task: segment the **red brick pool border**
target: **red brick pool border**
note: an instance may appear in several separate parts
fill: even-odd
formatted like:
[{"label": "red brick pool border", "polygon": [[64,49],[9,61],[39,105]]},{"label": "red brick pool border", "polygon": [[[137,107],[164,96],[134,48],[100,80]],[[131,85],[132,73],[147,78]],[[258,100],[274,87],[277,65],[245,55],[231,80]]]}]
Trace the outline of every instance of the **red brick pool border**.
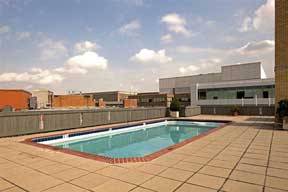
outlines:
[{"label": "red brick pool border", "polygon": [[[112,158],[98,155],[90,154],[82,152],[66,149],[61,148],[33,142],[33,140],[39,138],[43,138],[43,136],[41,137],[28,138],[20,142],[27,144],[45,149],[62,152],[67,154],[79,156],[85,158],[99,161],[112,164],[122,163],[141,162],[147,162],[152,160],[169,152],[179,148],[187,144],[206,136],[211,134],[223,128],[232,123],[233,122],[228,122],[223,125],[216,128],[212,129],[209,131],[181,142],[169,147],[143,157],[125,158]],[[49,135],[49,138],[50,137],[62,135],[64,134],[59,134]],[[75,132],[71,132],[68,134],[78,133],[79,131]],[[108,128],[102,128],[105,130],[110,129]],[[193,120],[190,121],[198,121],[193,119]],[[100,130],[101,129],[97,128],[99,129],[94,129],[96,130]],[[200,121],[206,121],[201,119]],[[188,119],[183,119],[184,120],[188,121],[186,120]]]}]

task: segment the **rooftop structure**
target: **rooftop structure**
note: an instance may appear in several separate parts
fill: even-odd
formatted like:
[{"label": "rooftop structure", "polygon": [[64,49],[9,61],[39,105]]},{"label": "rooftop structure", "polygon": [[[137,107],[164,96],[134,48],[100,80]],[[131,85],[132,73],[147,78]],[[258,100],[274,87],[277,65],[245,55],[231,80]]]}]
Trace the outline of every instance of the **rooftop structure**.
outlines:
[{"label": "rooftop structure", "polygon": [[52,107],[53,93],[54,92],[47,90],[49,89],[37,89],[32,91],[32,96],[37,97],[37,108],[50,108]]},{"label": "rooftop structure", "polygon": [[[244,99],[273,98],[270,103],[270,105],[274,103],[274,95],[275,79],[265,79],[266,75],[260,62],[255,63],[239,64],[235,65],[223,66],[221,68],[221,72],[217,73],[212,73],[188,76],[181,77],[165,78],[159,80],[159,89],[160,93],[168,93],[173,94],[177,97],[185,97],[185,101],[190,101],[192,105],[204,105],[205,101],[198,101],[201,100],[205,100]],[[214,103],[207,100],[207,104]],[[220,102],[223,106],[226,102]],[[264,102],[269,104],[268,100]],[[219,101],[215,102],[219,103]],[[228,103],[233,101],[229,101]],[[191,96],[188,98],[186,97]]]}]

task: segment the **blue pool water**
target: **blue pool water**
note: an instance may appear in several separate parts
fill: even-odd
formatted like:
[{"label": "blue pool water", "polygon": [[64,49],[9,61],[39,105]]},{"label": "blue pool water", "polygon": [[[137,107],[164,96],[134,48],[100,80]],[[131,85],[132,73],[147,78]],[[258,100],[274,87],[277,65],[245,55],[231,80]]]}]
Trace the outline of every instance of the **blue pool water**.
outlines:
[{"label": "blue pool water", "polygon": [[180,121],[167,121],[165,122],[147,125],[141,125],[141,126],[119,129],[111,131],[107,131],[103,134],[95,134],[92,136],[81,136],[81,138],[65,139],[60,139],[53,141],[49,141],[49,145],[56,146],[62,148],[66,148],[77,151],[109,157],[114,158],[142,157],[153,153],[165,148],[169,147],[210,130],[221,125],[221,123],[217,123]]}]

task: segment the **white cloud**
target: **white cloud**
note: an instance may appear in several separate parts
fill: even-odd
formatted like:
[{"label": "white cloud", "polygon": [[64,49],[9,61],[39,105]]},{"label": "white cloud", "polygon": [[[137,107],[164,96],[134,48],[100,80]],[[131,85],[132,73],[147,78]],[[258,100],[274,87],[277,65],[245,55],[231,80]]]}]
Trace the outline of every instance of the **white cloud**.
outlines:
[{"label": "white cloud", "polygon": [[51,39],[47,38],[38,44],[38,46],[41,50],[40,60],[45,61],[52,59],[61,58],[59,57],[66,56],[68,51],[66,47],[62,41],[55,41]]},{"label": "white cloud", "polygon": [[185,74],[187,73],[192,74],[197,72],[197,73],[201,70],[206,70],[210,68],[217,68],[220,63],[221,65],[222,60],[218,58],[210,58],[206,59],[200,59],[200,60],[197,64],[189,65],[185,67],[181,67],[178,69],[180,73]]},{"label": "white cloud", "polygon": [[138,32],[137,31],[141,28],[141,23],[137,20],[132,20],[132,21],[120,27],[119,31],[121,34],[134,35]]},{"label": "white cloud", "polygon": [[95,43],[88,41],[81,41],[83,42],[79,42],[75,44],[74,48],[77,53],[82,53],[88,51],[93,51],[98,49],[99,48],[101,47]]},{"label": "white cloud", "polygon": [[58,68],[54,70],[57,72],[62,73],[81,74],[85,74],[89,71],[87,70],[95,69],[100,70],[104,70],[107,68],[108,62],[105,58],[100,56],[95,52],[87,51],[89,52],[86,52],[81,55],[79,55],[72,57],[68,60],[67,61],[64,67]]},{"label": "white cloud", "polygon": [[10,27],[6,25],[0,25],[0,34],[8,33],[10,31]]},{"label": "white cloud", "polygon": [[274,31],[275,19],[275,0],[267,0],[266,2],[257,9],[251,17],[249,16],[245,18],[240,29],[241,32],[254,31],[252,30],[257,31],[265,33],[268,32],[272,32]]},{"label": "white cloud", "polygon": [[62,82],[64,78],[64,77],[58,74],[55,74],[48,70],[46,70],[38,68],[34,68],[30,71],[32,72],[14,73],[6,73],[0,74],[0,82],[12,82],[31,83],[40,84],[44,85]]},{"label": "white cloud", "polygon": [[257,54],[266,53],[268,51],[273,51],[275,47],[275,41],[271,40],[262,40],[264,41],[254,42],[248,42],[246,45],[236,50],[242,54]]},{"label": "white cloud", "polygon": [[186,19],[182,17],[176,13],[171,13],[162,17],[161,21],[166,24],[169,31],[180,34],[187,36],[191,36],[191,32],[188,30],[186,25],[187,25]]},{"label": "white cloud", "polygon": [[230,49],[223,49],[207,48],[203,48],[195,47],[188,45],[181,45],[183,46],[179,46],[175,48],[175,50],[177,53],[188,54],[205,53],[208,54],[217,54],[219,53],[231,51]]},{"label": "white cloud", "polygon": [[179,68],[179,72],[183,74],[188,73],[188,72],[191,73],[197,72],[199,69],[200,68],[194,65],[189,65],[191,66],[183,67]]},{"label": "white cloud", "polygon": [[163,35],[161,38],[161,41],[164,43],[171,43],[173,40],[173,38],[171,34],[165,34],[167,35]]},{"label": "white cloud", "polygon": [[241,32],[246,32],[251,30],[253,26],[252,25],[253,20],[249,17],[246,17],[243,21],[241,26],[239,30]]},{"label": "white cloud", "polygon": [[27,32],[19,32],[15,34],[17,35],[16,36],[18,40],[24,40],[32,38],[31,37],[31,33]]},{"label": "white cloud", "polygon": [[141,49],[136,55],[131,58],[132,61],[134,61],[142,63],[154,63],[152,62],[160,63],[164,63],[171,62],[172,60],[172,58],[166,55],[166,50],[159,50],[158,52],[153,50],[147,49]]}]

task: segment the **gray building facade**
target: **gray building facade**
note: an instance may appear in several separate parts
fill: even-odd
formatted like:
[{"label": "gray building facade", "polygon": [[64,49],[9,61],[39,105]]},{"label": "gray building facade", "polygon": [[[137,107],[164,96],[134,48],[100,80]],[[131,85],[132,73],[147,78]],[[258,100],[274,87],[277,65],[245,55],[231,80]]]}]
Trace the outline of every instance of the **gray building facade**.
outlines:
[{"label": "gray building facade", "polygon": [[249,103],[257,103],[257,99],[263,103],[273,104],[275,95],[275,79],[267,79],[264,71],[260,62],[255,63],[251,63],[225,66],[221,67],[221,72],[180,77],[164,78],[159,80],[159,89],[160,93],[186,94],[190,94],[191,105],[205,105],[218,103],[223,105],[235,102],[236,104],[240,99],[242,103],[249,100]]}]

